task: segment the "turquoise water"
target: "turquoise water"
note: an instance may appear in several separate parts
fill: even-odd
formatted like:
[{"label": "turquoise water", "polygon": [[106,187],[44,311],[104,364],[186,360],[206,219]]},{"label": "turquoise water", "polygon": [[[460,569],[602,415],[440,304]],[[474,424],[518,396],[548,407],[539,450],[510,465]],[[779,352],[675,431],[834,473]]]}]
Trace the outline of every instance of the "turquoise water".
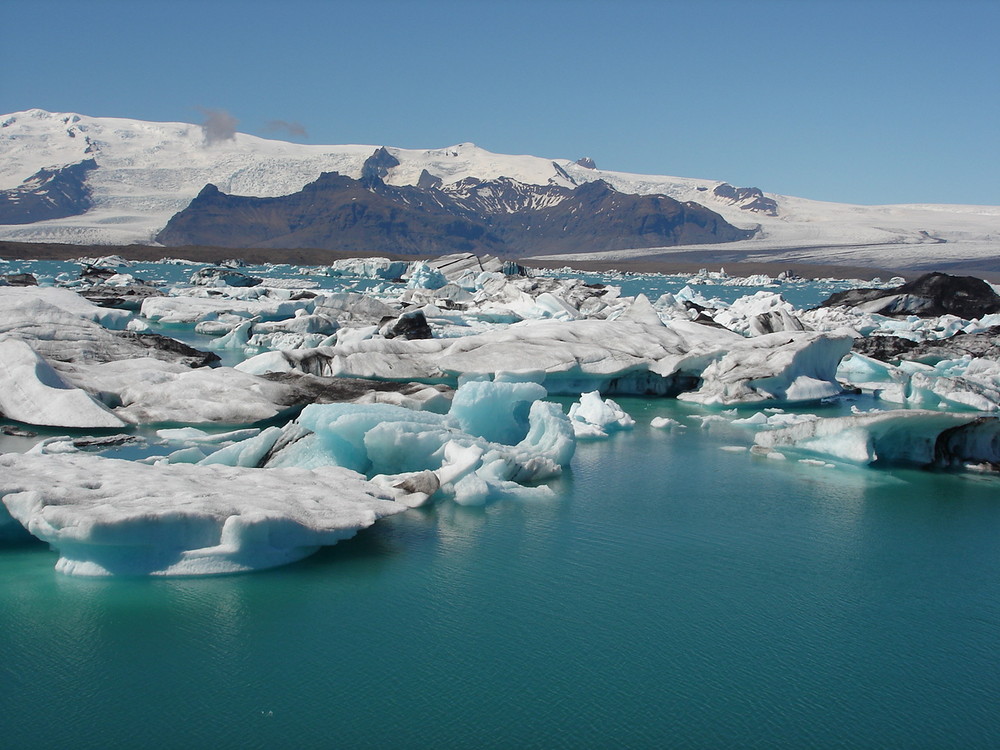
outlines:
[{"label": "turquoise water", "polygon": [[[617,748],[1000,748],[1000,478],[989,476],[814,466],[751,455],[749,430],[715,423],[703,430],[693,418],[705,411],[672,401],[621,398],[637,427],[603,442],[580,443],[570,472],[556,482],[551,501],[498,503],[482,510],[443,505],[396,516],[299,564],[251,575],[212,578],[88,580],[57,575],[54,553],[37,543],[0,547],[0,746],[15,748]],[[624,293],[677,291],[684,281],[629,277]],[[816,304],[834,285],[788,288],[797,305]],[[654,415],[678,418],[688,429],[662,432],[647,427]],[[733,299],[754,289],[702,286],[703,294]],[[192,269],[153,266],[149,276],[184,279]],[[23,438],[6,438],[0,450],[24,450]],[[828,416],[848,410],[847,401],[822,407]]]},{"label": "turquoise water", "polygon": [[748,444],[748,433],[732,427],[659,432],[645,426],[654,415],[687,419],[698,411],[673,402],[620,399],[639,424],[607,441],[581,444],[570,473],[556,483],[557,498],[547,502],[504,502],[479,510],[446,505],[396,516],[295,566],[246,576],[164,580],[88,580],[59,576],[52,569],[56,556],[40,544],[0,549],[0,712],[5,747],[406,747],[788,747],[988,748],[1000,746],[998,646],[1000,642],[1000,484],[995,478],[906,471],[816,467],[720,449]]}]

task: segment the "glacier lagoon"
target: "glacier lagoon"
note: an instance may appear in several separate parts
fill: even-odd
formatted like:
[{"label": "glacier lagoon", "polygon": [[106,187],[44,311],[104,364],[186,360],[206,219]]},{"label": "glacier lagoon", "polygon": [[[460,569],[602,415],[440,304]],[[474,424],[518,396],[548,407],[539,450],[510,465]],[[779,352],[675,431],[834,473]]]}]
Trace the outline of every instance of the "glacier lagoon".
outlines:
[{"label": "glacier lagoon", "polygon": [[[190,579],[74,578],[53,572],[54,553],[38,542],[0,547],[0,632],[5,743],[14,746],[272,747],[276,745],[386,747],[745,747],[992,747],[1000,741],[995,709],[1000,684],[995,655],[1000,638],[998,481],[994,476],[804,463],[751,453],[752,432],[723,420],[700,420],[718,412],[673,400],[615,397],[637,426],[602,441],[580,441],[569,471],[550,483],[554,497],[468,508],[446,502],[393,516],[299,563],[250,575]],[[846,400],[821,407],[830,416],[872,403]],[[653,417],[671,417],[687,427],[663,431],[648,426]]]}]

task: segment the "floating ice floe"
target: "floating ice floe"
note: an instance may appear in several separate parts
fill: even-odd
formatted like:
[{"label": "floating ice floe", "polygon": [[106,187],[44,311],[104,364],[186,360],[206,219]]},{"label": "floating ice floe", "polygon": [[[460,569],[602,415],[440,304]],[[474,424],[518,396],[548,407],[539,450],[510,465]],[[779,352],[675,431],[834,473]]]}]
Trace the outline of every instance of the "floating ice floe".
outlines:
[{"label": "floating ice floe", "polygon": [[6,319],[10,313],[10,309],[36,301],[54,307],[71,316],[96,323],[108,329],[119,330],[124,329],[133,316],[129,312],[101,307],[89,301],[72,290],[46,286],[6,286],[0,288],[0,310],[3,314],[2,319]]},{"label": "floating ice floe", "polygon": [[756,447],[765,451],[788,450],[859,464],[885,463],[947,468],[960,468],[985,464],[995,467],[1000,463],[1000,420],[994,417],[922,410],[897,410],[807,421],[781,429],[758,432],[755,437]]},{"label": "floating ice floe", "polygon": [[125,424],[122,420],[84,391],[69,384],[25,343],[16,339],[0,340],[0,417],[31,424],[83,428],[120,428]]},{"label": "floating ice floe", "polygon": [[256,287],[225,287],[220,289],[200,287],[172,290],[172,296],[146,298],[142,303],[141,314],[148,320],[167,325],[195,324],[205,319],[213,319],[221,314],[230,314],[245,318],[255,317],[269,321],[292,318],[300,308],[311,312],[314,304],[312,299],[292,299],[293,290],[271,289]]},{"label": "floating ice floe", "polygon": [[969,357],[940,361],[933,365],[907,361],[893,365],[853,352],[840,365],[837,372],[838,378],[859,388],[873,392],[880,400],[922,408],[963,409],[991,412],[1000,411],[1000,362],[994,359]]},{"label": "floating ice floe", "polygon": [[335,261],[325,269],[325,273],[330,276],[349,276],[396,281],[400,280],[407,271],[410,264],[405,261],[394,261],[387,258],[374,258],[344,259]]},{"label": "floating ice floe", "polygon": [[656,429],[664,430],[683,429],[686,427],[682,423],[674,419],[666,417],[654,417],[650,422],[650,426]]},{"label": "floating ice floe", "polygon": [[838,362],[850,350],[851,336],[799,332],[772,334],[748,339],[728,331],[678,319],[665,326],[646,298],[641,295],[627,312],[614,320],[533,321],[456,339],[434,339],[415,341],[371,339],[347,345],[269,353],[242,362],[237,369],[254,374],[297,370],[318,375],[454,383],[464,374],[490,374],[514,369],[540,373],[544,387],[552,394],[572,395],[597,390],[604,394],[676,395],[685,391],[682,397],[708,405],[773,400],[812,400],[836,394],[841,390],[834,377]]},{"label": "floating ice floe", "polygon": [[569,411],[569,417],[577,438],[607,438],[610,432],[630,429],[634,426],[635,422],[617,403],[610,399],[602,400],[598,391],[594,391],[582,394],[579,401],[572,404]]},{"label": "floating ice floe", "polygon": [[[47,456],[0,454],[0,496],[9,516],[32,535],[52,545],[60,555],[55,569],[72,575],[205,575],[242,572],[277,566],[300,560],[320,548],[350,537],[379,518],[403,511],[408,505],[393,501],[406,495],[403,491],[377,487],[354,472],[338,467],[256,470],[225,466],[153,465],[83,455]],[[12,534],[11,522],[0,516],[0,533]]]},{"label": "floating ice floe", "polygon": [[[572,458],[576,443],[570,421],[557,404],[542,401],[546,390],[534,382],[505,381],[507,380],[463,382],[447,415],[423,412],[385,404],[330,404],[306,406],[299,417],[284,428],[269,428],[248,440],[225,447],[205,458],[203,462],[270,468],[336,465],[358,471],[387,486],[410,487],[422,503],[430,499],[451,499],[461,504],[481,504],[502,497],[530,497],[551,494],[548,488],[525,486],[557,476]],[[168,460],[190,460],[186,454]]]}]

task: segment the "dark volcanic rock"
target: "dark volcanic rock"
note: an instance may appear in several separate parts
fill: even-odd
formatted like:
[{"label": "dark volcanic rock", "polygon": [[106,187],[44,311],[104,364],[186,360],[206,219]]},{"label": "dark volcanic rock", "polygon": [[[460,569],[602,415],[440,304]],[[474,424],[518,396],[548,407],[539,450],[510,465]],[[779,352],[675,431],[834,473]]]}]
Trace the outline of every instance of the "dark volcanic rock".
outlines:
[{"label": "dark volcanic rock", "polygon": [[897,336],[887,335],[878,335],[856,338],[852,347],[853,351],[884,362],[892,362],[909,357],[904,356],[918,346],[917,342]]},{"label": "dark volcanic rock", "polygon": [[982,333],[968,334],[961,332],[948,338],[929,341],[919,343],[893,336],[873,336],[856,340],[852,350],[885,362],[896,362],[902,360],[914,361],[932,364],[948,359],[954,359],[966,356],[994,359],[1000,359],[1000,326],[995,326]]},{"label": "dark volcanic rock", "polygon": [[37,278],[33,274],[27,273],[18,273],[16,274],[9,274],[0,276],[0,285],[17,286],[38,286]]},{"label": "dark volcanic rock", "polygon": [[394,320],[383,327],[382,334],[385,338],[401,338],[410,340],[419,339],[429,339],[433,337],[432,331],[422,310],[417,309],[404,313]]},{"label": "dark volcanic rock", "polygon": [[567,191],[569,195],[559,203],[533,211],[510,215],[506,220],[510,227],[504,232],[508,243],[519,251],[557,252],[583,248],[595,250],[611,250],[734,241],[751,237],[755,231],[738,229],[725,221],[721,216],[698,204],[691,202],[682,203],[664,195],[636,195],[621,193],[602,180],[596,180]]},{"label": "dark volcanic rock", "polygon": [[439,189],[444,185],[442,179],[431,174],[425,169],[423,169],[418,179],[417,187],[424,190]]},{"label": "dark volcanic rock", "polygon": [[362,168],[361,181],[367,184],[376,181],[384,180],[388,176],[389,170],[400,164],[399,160],[388,152],[384,146],[376,150],[365,162]]},{"label": "dark volcanic rock", "polygon": [[212,352],[201,351],[175,339],[155,333],[139,333],[131,331],[115,331],[114,334],[121,338],[140,345],[150,350],[148,356],[164,360],[181,363],[189,367],[199,367],[216,365],[220,360],[219,356]]},{"label": "dark volcanic rock", "polygon": [[290,248],[306,247],[349,252],[385,251],[408,254],[487,253],[503,255],[570,250],[608,250],[731,241],[750,238],[755,231],[738,229],[710,210],[696,203],[682,203],[663,195],[633,195],[618,192],[602,180],[587,183],[573,189],[552,185],[529,185],[504,177],[489,181],[468,178],[447,186],[431,176],[421,177],[419,186],[389,186],[379,177],[396,159],[382,148],[368,160],[362,181],[327,172],[295,194],[270,199],[227,195],[208,184],[186,209],[175,215],[156,239],[166,245],[211,245],[229,247]]},{"label": "dark volcanic rock", "polygon": [[79,215],[93,207],[91,191],[86,182],[87,173],[98,166],[93,158],[73,164],[49,169],[41,169],[16,188],[0,191],[0,224],[24,224]]},{"label": "dark volcanic rock", "polygon": [[904,316],[913,315],[928,317],[950,314],[967,319],[980,318],[984,315],[1000,312],[1000,298],[987,282],[974,277],[960,277],[936,272],[927,274],[893,289],[854,289],[836,293],[821,303],[821,307],[841,306],[858,307],[869,313],[891,316]]},{"label": "dark volcanic rock", "polygon": [[714,195],[739,206],[742,210],[752,211],[772,216],[777,216],[777,204],[773,199],[766,197],[760,189],[755,187],[735,187],[727,183],[723,183],[714,188]]}]

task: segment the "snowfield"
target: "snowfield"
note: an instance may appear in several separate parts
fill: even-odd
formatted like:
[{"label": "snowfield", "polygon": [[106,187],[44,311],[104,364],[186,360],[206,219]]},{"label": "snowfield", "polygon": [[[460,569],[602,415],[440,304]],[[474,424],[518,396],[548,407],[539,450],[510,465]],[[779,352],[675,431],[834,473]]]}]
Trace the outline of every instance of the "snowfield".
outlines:
[{"label": "snowfield", "polygon": [[[207,143],[200,126],[181,123],[155,123],[115,118],[96,118],[36,109],[0,116],[0,190],[14,189],[41,168],[62,166],[93,157],[99,166],[88,177],[95,205],[83,215],[28,224],[0,226],[0,240],[94,244],[150,243],[174,213],[183,209],[208,182],[226,193],[266,197],[293,193],[328,170],[359,178],[365,161],[377,149],[376,145],[303,145],[239,134],[230,139]],[[754,239],[733,243],[591,253],[586,250],[557,257],[566,260],[620,260],[670,256],[696,252],[707,258],[715,253],[731,262],[815,263],[912,269],[947,268],[965,265],[1000,271],[996,258],[1000,234],[1000,206],[905,205],[867,206],[831,203],[766,193],[777,205],[776,216],[741,208],[747,201],[734,203],[713,193],[722,180],[640,175],[583,167],[568,159],[491,153],[469,142],[441,149],[387,149],[400,163],[388,171],[385,182],[396,185],[414,185],[425,170],[448,185],[470,176],[486,180],[507,176],[528,184],[573,186],[602,178],[621,192],[642,194],[661,193],[681,201],[692,201],[706,206],[740,228],[761,228]]]}]

